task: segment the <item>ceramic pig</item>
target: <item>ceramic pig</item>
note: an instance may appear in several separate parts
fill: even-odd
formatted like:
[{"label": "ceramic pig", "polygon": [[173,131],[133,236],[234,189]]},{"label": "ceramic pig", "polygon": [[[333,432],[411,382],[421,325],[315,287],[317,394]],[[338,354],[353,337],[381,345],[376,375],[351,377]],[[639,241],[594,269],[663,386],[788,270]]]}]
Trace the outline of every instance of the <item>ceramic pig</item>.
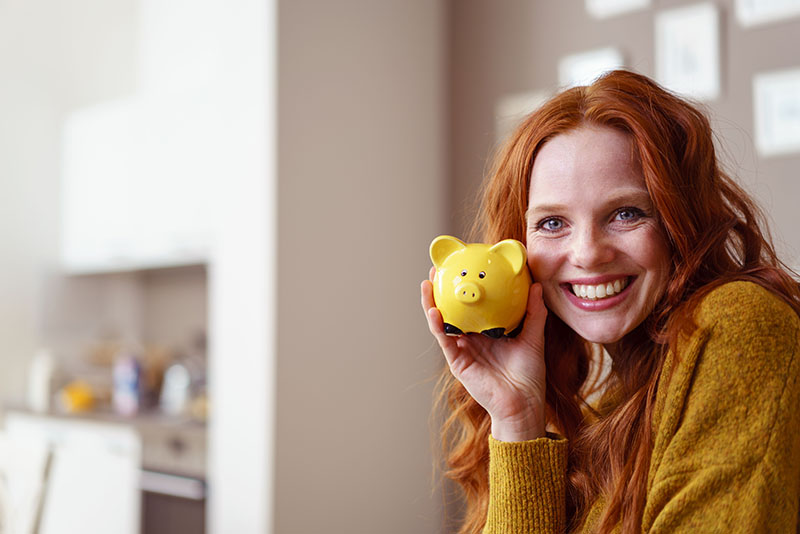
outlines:
[{"label": "ceramic pig", "polygon": [[493,338],[514,334],[524,318],[531,279],[526,262],[526,248],[518,240],[508,239],[493,245],[476,243],[466,244],[457,238],[449,236],[439,236],[430,244],[430,255],[436,270],[433,282],[435,304],[442,314],[446,333],[453,335],[474,332],[479,332]]}]

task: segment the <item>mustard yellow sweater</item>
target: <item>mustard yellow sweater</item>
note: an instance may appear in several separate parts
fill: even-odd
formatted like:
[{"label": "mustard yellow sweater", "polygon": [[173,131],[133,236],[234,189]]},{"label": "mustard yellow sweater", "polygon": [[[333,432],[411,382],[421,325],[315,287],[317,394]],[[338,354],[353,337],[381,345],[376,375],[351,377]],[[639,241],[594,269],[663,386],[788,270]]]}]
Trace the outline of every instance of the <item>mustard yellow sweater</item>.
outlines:
[{"label": "mustard yellow sweater", "polygon": [[[798,357],[800,342],[800,320],[787,304],[755,283],[733,282],[715,289],[702,301],[697,313],[698,330],[669,356],[664,369],[677,365],[670,381],[659,388],[654,409],[653,430],[655,438],[649,471],[642,531],[648,533],[793,533],[797,531],[800,496],[800,365]],[[485,533],[560,533],[566,530],[565,505],[566,440],[545,438],[520,443],[505,443],[490,438],[490,500]],[[604,507],[596,502],[580,532],[592,532]]]}]

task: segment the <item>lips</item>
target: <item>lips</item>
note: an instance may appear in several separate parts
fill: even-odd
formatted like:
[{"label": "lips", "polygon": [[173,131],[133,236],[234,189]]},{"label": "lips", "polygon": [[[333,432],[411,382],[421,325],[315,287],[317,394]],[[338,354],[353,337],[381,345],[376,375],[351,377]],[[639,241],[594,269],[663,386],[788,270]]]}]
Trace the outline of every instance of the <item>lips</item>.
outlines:
[{"label": "lips", "polygon": [[559,284],[568,301],[580,309],[587,311],[602,311],[616,306],[625,300],[630,293],[630,288],[637,277],[626,275],[611,275],[570,281],[570,282]]}]

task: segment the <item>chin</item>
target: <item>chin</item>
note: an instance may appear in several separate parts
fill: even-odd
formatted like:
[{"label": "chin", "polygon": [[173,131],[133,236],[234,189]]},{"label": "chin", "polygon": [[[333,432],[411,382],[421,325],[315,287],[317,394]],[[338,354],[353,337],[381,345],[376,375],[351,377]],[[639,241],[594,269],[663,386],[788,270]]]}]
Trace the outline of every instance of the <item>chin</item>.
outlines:
[{"label": "chin", "polygon": [[589,342],[604,345],[612,344],[616,343],[622,339],[625,335],[619,335],[604,333],[596,333],[590,332],[585,334],[581,332],[576,330],[576,333],[585,340]]},{"label": "chin", "polygon": [[618,323],[610,325],[606,324],[602,321],[592,321],[592,325],[581,322],[576,324],[565,321],[568,326],[582,338],[589,342],[604,345],[618,343],[631,329],[621,328]]}]

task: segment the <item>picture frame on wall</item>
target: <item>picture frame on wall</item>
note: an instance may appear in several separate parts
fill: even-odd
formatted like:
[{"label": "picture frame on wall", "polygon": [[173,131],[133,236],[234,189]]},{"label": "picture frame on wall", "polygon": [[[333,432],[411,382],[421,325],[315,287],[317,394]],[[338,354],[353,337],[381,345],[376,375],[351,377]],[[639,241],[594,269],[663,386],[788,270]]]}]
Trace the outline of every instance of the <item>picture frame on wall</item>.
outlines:
[{"label": "picture frame on wall", "polygon": [[566,88],[589,84],[604,73],[615,69],[625,67],[624,57],[620,51],[613,47],[606,47],[570,55],[563,57],[558,64],[558,74],[559,84],[562,88]]},{"label": "picture frame on wall", "polygon": [[791,18],[800,17],[800,0],[736,0],[734,5],[736,18],[739,24],[744,27],[750,27],[764,24],[777,22]]},{"label": "picture frame on wall", "polygon": [[551,92],[544,90],[535,90],[526,92],[506,95],[498,100],[495,105],[495,139],[496,143],[501,143],[508,137],[527,115],[539,108],[552,96]]},{"label": "picture frame on wall", "polygon": [[647,8],[650,4],[652,0],[585,0],[585,9],[593,18],[604,19],[620,15],[629,12]]},{"label": "picture frame on wall", "polygon": [[755,141],[758,154],[763,157],[768,157],[794,153],[800,153],[800,67],[793,69],[767,72],[758,74],[753,78]]},{"label": "picture frame on wall", "polygon": [[667,88],[690,98],[703,101],[713,100],[720,95],[720,60],[719,9],[711,1],[698,4],[667,10],[658,13],[655,18],[655,59],[657,80]]}]

